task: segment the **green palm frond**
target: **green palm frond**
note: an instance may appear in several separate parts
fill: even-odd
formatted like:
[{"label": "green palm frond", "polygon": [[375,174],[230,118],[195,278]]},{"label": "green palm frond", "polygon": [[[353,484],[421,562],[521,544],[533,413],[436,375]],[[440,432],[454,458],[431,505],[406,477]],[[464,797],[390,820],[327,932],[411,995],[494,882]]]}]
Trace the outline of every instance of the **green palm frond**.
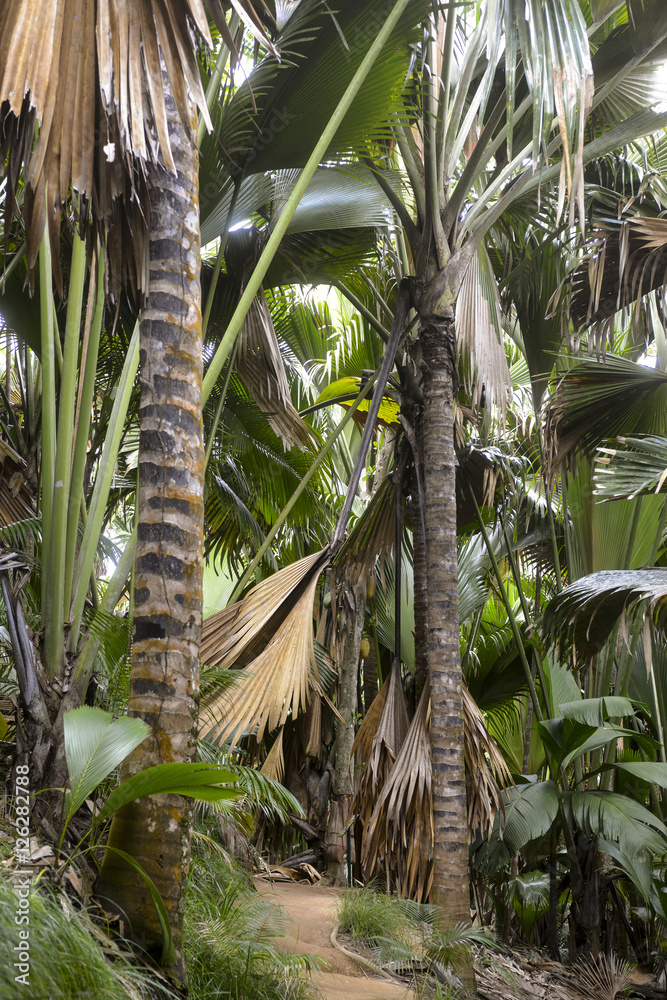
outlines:
[{"label": "green palm frond", "polygon": [[667,604],[667,569],[648,568],[641,570],[602,571],[583,577],[572,584],[551,600],[545,609],[542,626],[544,637],[564,652],[571,642],[581,655],[588,656],[600,650],[621,618],[628,615],[640,605],[647,601],[647,610],[662,618]]},{"label": "green palm frond", "polygon": [[475,842],[475,868],[491,873],[496,871],[529,842],[545,836],[549,831],[558,811],[558,788],[551,779],[543,782],[531,781],[503,790],[504,816],[498,815],[494,823],[494,837],[487,841],[480,838]]},{"label": "green palm frond", "polygon": [[597,451],[595,473],[595,495],[607,499],[632,498],[664,492],[667,478],[667,438],[654,435],[646,435],[638,437],[620,437],[615,440],[616,447],[598,447]]},{"label": "green palm frond", "polygon": [[608,354],[604,362],[589,360],[575,362],[567,373],[556,382],[547,415],[547,440],[551,440],[551,461],[554,465],[569,461],[577,449],[584,449],[590,453],[604,440],[622,435],[637,434],[660,434],[667,430],[667,374],[657,369],[651,369],[615,355]]},{"label": "green palm frond", "polygon": [[[288,21],[279,40],[281,63],[269,54],[236,93],[225,110],[216,137],[232,172],[260,171],[303,166],[315,146],[323,128],[391,7],[387,0],[377,3],[370,0],[338,0],[334,19],[330,9],[313,0],[303,0]],[[415,26],[429,9],[426,3],[415,0],[407,8],[362,87],[325,157],[327,161],[354,149],[372,133],[398,103],[409,60],[408,42]]]},{"label": "green palm frond", "polygon": [[[350,164],[345,166],[322,167],[316,171],[288,227],[288,233],[334,229],[385,226],[388,220],[389,203],[368,169],[362,166]],[[214,187],[203,172],[202,179],[202,245],[205,246],[221,234],[225,226],[234,227],[261,214],[271,224],[279,215],[298,178],[298,169],[273,171],[266,174],[253,174],[242,181],[231,213],[234,188],[230,180],[218,195],[213,195]]]},{"label": "green palm frond", "polygon": [[604,837],[608,841],[617,843],[620,849],[632,855],[642,855],[645,850],[663,854],[667,845],[667,829],[660,819],[639,803],[628,797],[613,792],[589,790],[566,792],[564,800],[566,810],[581,829],[588,833]]}]

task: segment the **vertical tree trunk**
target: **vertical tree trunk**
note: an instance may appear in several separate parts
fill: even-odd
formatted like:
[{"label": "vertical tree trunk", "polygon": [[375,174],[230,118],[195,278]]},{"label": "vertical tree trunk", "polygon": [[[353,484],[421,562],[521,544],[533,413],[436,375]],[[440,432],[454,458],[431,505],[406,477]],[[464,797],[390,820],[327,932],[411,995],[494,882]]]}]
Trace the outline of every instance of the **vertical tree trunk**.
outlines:
[{"label": "vertical tree trunk", "polygon": [[[129,714],[143,718],[153,731],[124,764],[124,778],[154,764],[194,760],[196,749],[202,598],[203,467],[204,454],[201,404],[202,354],[200,295],[200,252],[197,151],[190,137],[196,131],[194,119],[187,134],[171,96],[167,95],[170,136],[177,176],[157,167],[150,178],[150,277],[148,298],[141,319],[140,375],[141,379],[138,543],[135,576],[135,612]],[[185,983],[181,943],[184,892],[189,862],[192,812],[190,801],[178,795],[141,798],[115,814],[108,843],[132,854],[154,882],[169,912],[175,950],[167,964],[175,982]],[[155,909],[144,880],[115,854],[107,851],[96,892],[128,917],[131,935],[154,957],[160,957],[163,941]]]},{"label": "vertical tree trunk", "polygon": [[[452,319],[445,319],[441,322],[422,322],[420,334],[424,366],[423,378],[424,408],[423,433],[426,548],[425,552],[428,592],[427,654],[432,700],[431,730],[434,831],[434,863],[433,902],[443,908],[443,920],[470,925],[470,907],[468,865],[468,841],[463,743],[464,736],[458,607],[454,433],[453,420],[455,361]],[[473,982],[471,968],[463,981]]]},{"label": "vertical tree trunk", "polygon": [[[415,666],[414,685],[414,694],[415,708],[419,703],[428,673],[427,637],[428,621],[428,602],[426,560],[426,553],[422,529],[419,496],[415,480],[412,487],[413,561]],[[416,481],[416,472],[412,473]]]},{"label": "vertical tree trunk", "polygon": [[357,709],[357,675],[359,667],[359,655],[364,619],[366,591],[362,584],[349,593],[351,606],[349,610],[344,651],[340,668],[340,684],[337,708],[345,722],[337,721],[333,796],[328,827],[327,859],[329,864],[329,875],[335,883],[345,882],[344,874],[341,870],[341,863],[345,849],[344,838],[340,836],[348,821],[351,802],[354,791],[352,749],[354,738],[354,722]]}]

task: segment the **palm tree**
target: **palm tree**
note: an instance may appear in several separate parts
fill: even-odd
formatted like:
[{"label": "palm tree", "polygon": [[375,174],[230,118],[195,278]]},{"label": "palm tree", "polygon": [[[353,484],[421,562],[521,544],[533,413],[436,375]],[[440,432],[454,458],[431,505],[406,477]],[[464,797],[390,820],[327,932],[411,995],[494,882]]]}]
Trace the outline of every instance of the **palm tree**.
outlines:
[{"label": "palm tree", "polygon": [[[63,211],[70,204],[83,239],[92,229],[106,249],[111,290],[119,295],[124,272],[144,301],[141,328],[141,461],[137,561],[137,607],[131,712],[151,720],[152,744],[127,765],[129,774],[154,761],[192,761],[195,749],[198,691],[198,652],[201,623],[202,466],[200,268],[195,106],[210,120],[201,84],[193,28],[212,44],[202,3],[121,5],[111,18],[108,3],[80,6],[66,1],[49,7],[45,25],[39,5],[26,0],[0,13],[2,156],[10,210],[20,209],[25,221],[28,272],[31,279],[40,244],[50,242],[57,286],[62,290],[58,239]],[[147,812],[119,817],[111,837],[123,822],[125,843],[159,822],[165,845],[164,857],[156,858],[154,842],[144,842],[138,856],[149,867],[173,919],[176,941],[175,979],[184,981],[180,940],[184,880],[189,852],[190,809],[179,795],[166,802],[151,799]],[[162,932],[135,880],[128,897],[121,877],[114,885],[104,873],[100,890],[129,916],[134,934],[150,951],[162,944]],[[64,658],[62,635],[63,609],[55,607],[52,642],[47,618],[46,677],[57,677]],[[63,491],[52,499],[43,492],[45,538],[51,543],[46,515]],[[46,598],[52,601],[63,591],[58,580]],[[52,740],[58,743],[58,714]],[[40,272],[45,279],[44,252]],[[70,463],[64,448],[64,468]]]},{"label": "palm tree", "polygon": [[[20,211],[25,221],[28,274],[32,278],[40,247],[51,245],[56,286],[63,288],[57,250],[63,207],[71,203],[76,224],[84,238],[92,227],[105,248],[111,292],[119,296],[124,274],[144,300],[141,328],[142,403],[135,637],[131,710],[152,721],[152,758],[190,760],[194,754],[198,691],[198,650],[201,621],[201,562],[203,467],[201,400],[201,326],[195,105],[209,123],[194,45],[194,28],[210,44],[209,26],[199,0],[184,5],[122,4],[112,12],[106,2],[80,8],[65,0],[50,8],[45,26],[33,1],[26,0],[0,14],[2,160],[10,211]],[[167,902],[177,947],[173,976],[183,982],[182,958],[178,948],[183,883],[188,855],[189,811],[180,796],[173,801],[118,813],[110,842],[138,845],[141,833],[159,821],[166,849],[156,863],[154,841],[141,840],[140,863],[152,871],[154,883]],[[356,44],[331,94],[338,104],[316,147],[283,218],[287,220],[362,83],[408,4],[399,0],[367,44]],[[109,856],[98,888],[129,917],[134,934],[150,952],[161,950],[162,933],[151,913],[140,877],[123,881]],[[258,155],[255,96],[246,90],[225,121],[229,176],[234,184]],[[56,674],[63,661],[62,615],[55,612],[47,671]],[[275,52],[249,2],[234,4],[263,46]],[[211,8],[226,46],[218,56],[236,48],[217,2]],[[371,104],[367,99],[353,135],[369,126]],[[386,48],[382,58],[395,74],[395,56]],[[138,758],[127,763],[127,775],[142,765]],[[270,106],[267,127],[282,109]],[[275,87],[268,102],[282,95]],[[60,600],[59,587],[48,598]]]},{"label": "palm tree", "polygon": [[[421,58],[428,71],[409,92],[379,141],[368,147],[366,159],[403,229],[396,254],[406,276],[412,269],[411,300],[421,322],[411,364],[403,362],[404,377],[416,385],[421,370],[427,568],[433,613],[428,616],[430,668],[438,706],[433,711],[436,811],[450,799],[450,819],[435,825],[443,837],[438,849],[436,891],[455,917],[467,917],[465,806],[461,755],[462,717],[455,570],[453,414],[458,371],[468,384],[474,404],[497,402],[502,406],[507,384],[504,357],[498,341],[499,318],[494,278],[483,242],[492,227],[511,224],[511,206],[533,213],[538,190],[555,194],[560,171],[562,202],[569,195],[571,229],[578,214],[583,227],[583,164],[665,124],[665,116],[646,109],[632,86],[659,64],[659,46],[667,31],[661,16],[656,32],[646,36],[647,18],[623,3],[588,24],[578,5],[530,3],[530,18],[523,3],[484,4],[480,25],[454,9],[426,22]],[[286,124],[270,142],[252,148],[252,168],[292,166],[305,162],[303,120]],[[315,67],[301,76],[296,71],[280,89],[288,115],[302,101],[312,101],[308,91]],[[211,370],[211,377],[220,370],[242,321],[244,309],[259,285],[256,277],[233,317]],[[395,166],[402,166],[412,189],[410,201],[400,198]],[[610,79],[605,58],[611,49],[620,57],[618,71]],[[270,99],[258,112],[259,123],[277,108]],[[238,93],[236,114],[250,103],[249,92]],[[326,48],[312,54],[328,67],[332,66]],[[221,198],[233,218],[232,190]],[[596,49],[592,62],[587,34],[590,29]],[[291,21],[295,35],[302,21]],[[227,140],[224,124],[217,138]],[[404,289],[400,307],[407,308]],[[375,393],[378,404],[384,385]],[[553,77],[542,70],[551,65]]]},{"label": "palm tree", "polygon": [[[431,720],[435,838],[434,897],[454,920],[468,920],[468,849],[465,834],[465,789],[462,760],[462,715],[456,575],[454,412],[459,377],[471,387],[473,402],[504,406],[507,382],[498,337],[500,324],[494,280],[484,241],[492,227],[510,224],[508,212],[521,201],[530,204],[541,185],[547,191],[561,174],[561,202],[569,196],[571,229],[578,210],[580,227],[584,228],[583,163],[640,135],[664,127],[667,118],[626,100],[633,75],[659,58],[656,47],[667,35],[667,20],[662,13],[649,40],[645,16],[637,5],[615,5],[615,12],[594,25],[586,8],[575,4],[513,4],[484,4],[479,25],[452,8],[425,23],[422,58],[427,71],[416,87],[417,96],[391,130],[413,192],[410,206],[391,187],[392,158],[375,156],[367,160],[392,203],[404,232],[414,271],[412,303],[420,319],[413,355],[421,369],[426,567],[428,584],[428,657],[433,705]],[[621,68],[612,79],[604,79],[605,50],[614,44],[624,53]],[[591,62],[588,30],[597,49]],[[547,65],[553,68],[553,79],[541,70]],[[408,129],[404,121],[420,123]]]}]

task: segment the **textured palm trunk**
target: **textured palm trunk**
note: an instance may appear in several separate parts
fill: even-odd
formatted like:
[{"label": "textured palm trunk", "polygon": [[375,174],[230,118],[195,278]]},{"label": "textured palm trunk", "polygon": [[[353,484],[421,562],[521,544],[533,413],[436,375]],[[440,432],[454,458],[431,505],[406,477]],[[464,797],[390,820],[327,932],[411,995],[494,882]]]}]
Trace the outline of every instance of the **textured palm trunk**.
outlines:
[{"label": "textured palm trunk", "polygon": [[340,686],[337,708],[345,722],[338,721],[336,733],[334,783],[328,828],[327,858],[329,865],[329,875],[335,883],[346,882],[341,866],[345,849],[344,839],[341,835],[347,824],[354,789],[352,751],[355,733],[354,724],[357,708],[357,681],[366,596],[365,587],[360,585],[349,593],[350,603],[343,656],[340,668]]},{"label": "textured palm trunk", "polygon": [[[464,735],[458,606],[455,475],[453,408],[454,403],[455,355],[452,318],[438,322],[422,322],[420,333],[423,361],[424,418],[423,423],[425,554],[428,590],[427,655],[432,704],[431,727],[433,815],[434,819],[434,874],[432,901],[442,907],[444,921],[470,924],[470,908],[468,866],[468,841],[463,743]],[[464,978],[472,982],[472,968]]]},{"label": "textured palm trunk", "polygon": [[[158,763],[193,761],[196,749],[202,597],[203,439],[201,406],[202,354],[200,298],[200,254],[197,151],[182,124],[172,99],[167,96],[170,136],[177,176],[157,167],[150,178],[150,289],[141,320],[140,373],[141,380],[138,543],[135,570],[135,610],[129,714],[144,719],[153,731],[124,764],[123,778]],[[166,963],[175,982],[185,982],[181,945],[184,892],[189,862],[192,809],[184,796],[166,795],[138,799],[115,814],[108,843],[133,855],[152,880],[166,904],[176,950]],[[114,854],[107,851],[96,891],[127,917],[132,938],[158,959],[164,944],[155,908],[143,878]]]},{"label": "textured palm trunk", "polygon": [[415,483],[413,487],[412,517],[413,531],[414,629],[415,653],[414,697],[415,707],[419,702],[428,674],[428,647],[427,632],[428,602],[426,556],[421,520],[420,504]]}]

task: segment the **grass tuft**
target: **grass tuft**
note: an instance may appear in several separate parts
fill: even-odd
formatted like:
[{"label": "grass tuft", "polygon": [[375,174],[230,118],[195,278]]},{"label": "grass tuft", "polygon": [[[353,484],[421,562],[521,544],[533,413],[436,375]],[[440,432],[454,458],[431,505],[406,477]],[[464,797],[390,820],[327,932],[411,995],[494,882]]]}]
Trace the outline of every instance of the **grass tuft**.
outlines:
[{"label": "grass tuft", "polygon": [[280,950],[281,939],[291,933],[291,923],[277,906],[259,896],[249,876],[241,870],[233,868],[218,852],[204,854],[200,849],[192,864],[188,885],[184,942],[189,984],[189,1000],[309,1000],[314,996],[313,988],[306,978],[307,974],[321,967],[321,960],[301,955],[283,954]]},{"label": "grass tuft", "polygon": [[402,947],[409,947],[415,928],[415,922],[411,917],[405,902],[394,895],[386,895],[375,890],[374,885],[370,884],[362,888],[345,890],[340,901],[338,911],[338,923],[340,932],[350,934],[353,938],[372,948],[376,947],[380,943],[389,940]]},{"label": "grass tuft", "polygon": [[[106,938],[101,928],[93,923],[86,911],[75,910],[64,900],[55,899],[48,890],[30,889],[28,923],[16,924],[19,899],[15,886],[0,878],[0,995],[3,1000],[53,1000],[60,997],[103,1000],[152,1000],[158,997],[175,997],[172,992],[158,983],[153,976],[138,968],[131,954],[122,952],[118,946]],[[29,977],[27,986],[15,979],[23,971],[14,965],[21,954],[14,949],[22,945],[19,930],[29,930]]]}]

